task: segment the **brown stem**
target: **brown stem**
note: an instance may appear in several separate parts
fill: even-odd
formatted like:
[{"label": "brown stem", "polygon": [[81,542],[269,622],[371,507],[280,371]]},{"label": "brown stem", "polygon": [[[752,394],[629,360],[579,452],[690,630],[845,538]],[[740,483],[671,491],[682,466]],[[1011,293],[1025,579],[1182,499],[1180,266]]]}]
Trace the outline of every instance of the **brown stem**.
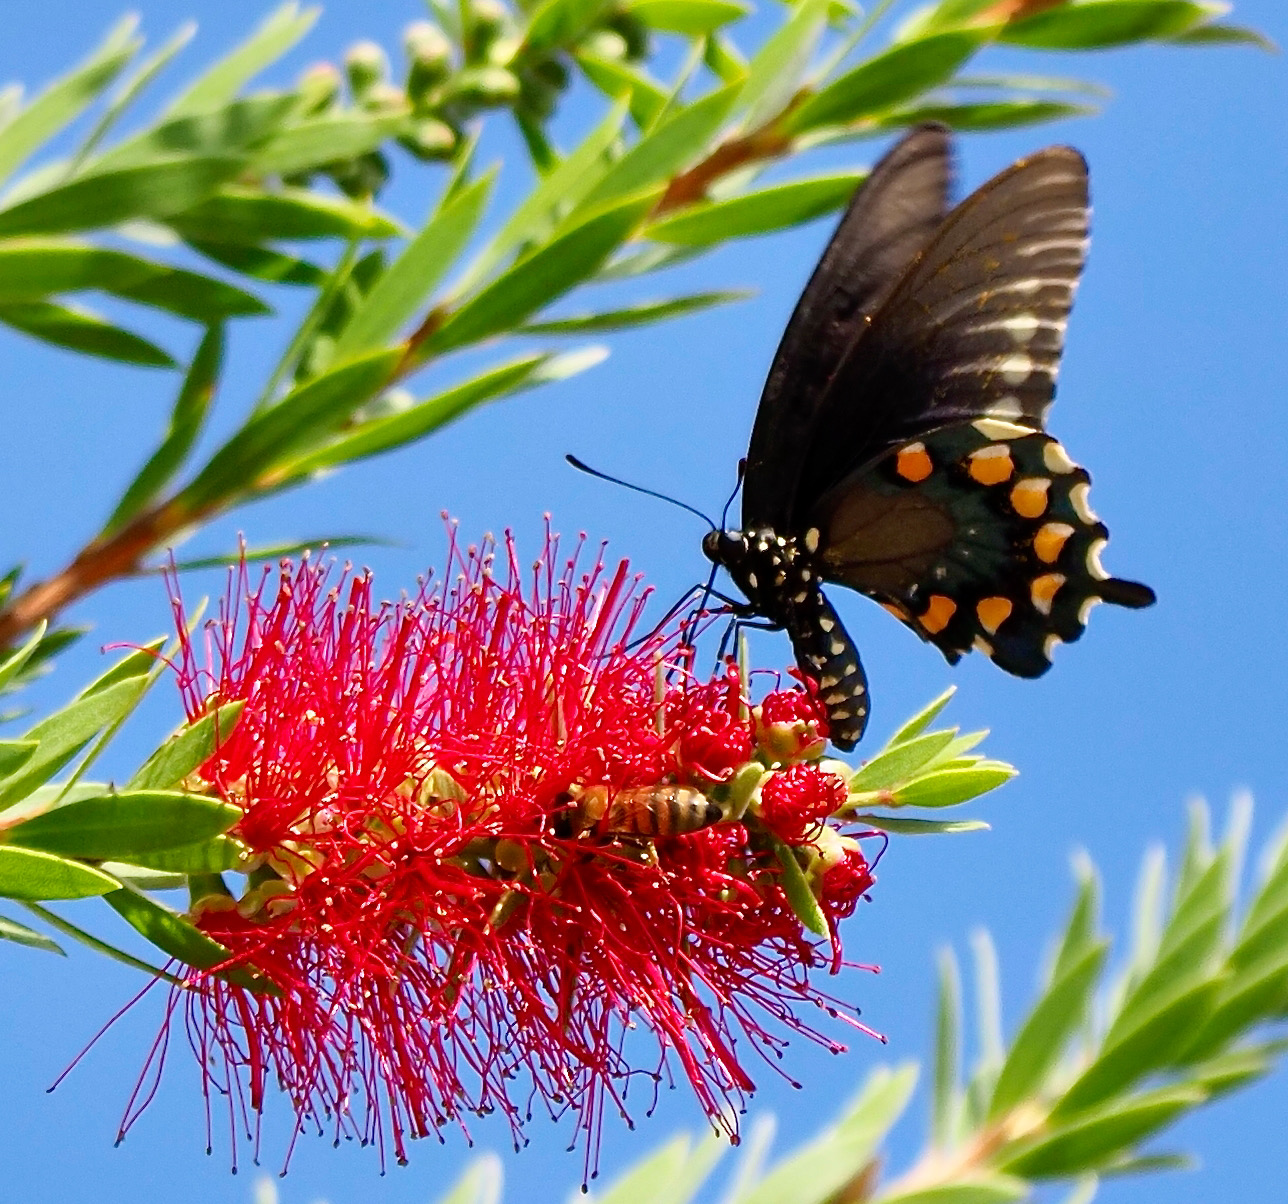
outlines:
[{"label": "brown stem", "polygon": [[791,148],[792,138],[768,125],[743,137],[734,139],[719,146],[703,160],[687,171],[673,178],[654,210],[653,217],[696,202],[705,198],[707,190],[718,178],[750,163],[783,155]]},{"label": "brown stem", "polygon": [[158,545],[198,517],[172,501],[139,516],[112,536],[95,540],[81,550],[67,566],[46,580],[33,583],[0,611],[0,648],[7,647],[43,619],[50,619],[70,604],[104,583],[138,570],[144,557]]}]

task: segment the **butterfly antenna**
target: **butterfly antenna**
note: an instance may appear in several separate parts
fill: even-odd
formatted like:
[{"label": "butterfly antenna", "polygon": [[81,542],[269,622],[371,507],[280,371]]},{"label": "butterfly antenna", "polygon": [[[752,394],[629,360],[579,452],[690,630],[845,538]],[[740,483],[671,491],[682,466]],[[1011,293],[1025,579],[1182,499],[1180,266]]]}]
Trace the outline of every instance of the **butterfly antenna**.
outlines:
[{"label": "butterfly antenna", "polygon": [[667,495],[621,479],[590,467],[572,454],[566,454],[565,458],[572,467],[591,476],[613,483],[639,493],[665,501],[691,513],[703,520],[713,531],[717,525],[705,514],[694,507]]},{"label": "butterfly antenna", "polygon": [[722,511],[721,530],[726,529],[729,510],[742,487],[745,475],[747,461],[745,457],[739,460],[737,468],[737,478],[734,488],[726,502]]}]

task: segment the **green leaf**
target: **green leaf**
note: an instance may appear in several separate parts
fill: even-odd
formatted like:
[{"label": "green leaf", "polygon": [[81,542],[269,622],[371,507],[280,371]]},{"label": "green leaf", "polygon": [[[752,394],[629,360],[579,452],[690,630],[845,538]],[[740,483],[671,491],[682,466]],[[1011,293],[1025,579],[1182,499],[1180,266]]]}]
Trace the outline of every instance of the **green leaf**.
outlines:
[{"label": "green leaf", "polygon": [[897,45],[854,68],[824,87],[788,115],[784,124],[786,133],[799,133],[822,126],[849,123],[904,102],[948,80],[974,53],[986,36],[982,29],[934,34],[910,43]]},{"label": "green leaf", "polygon": [[1111,47],[1149,39],[1173,37],[1227,10],[1224,5],[1194,3],[1189,0],[1088,0],[1082,3],[1061,5],[1005,25],[998,35],[1000,41],[1034,48],[1071,50]]},{"label": "green leaf", "polygon": [[1084,852],[1074,858],[1074,869],[1079,882],[1079,893],[1065,929],[1051,969],[1050,979],[1054,981],[1069,972],[1098,941],[1099,903],[1099,882],[1095,867]]},{"label": "green leaf", "polygon": [[565,379],[602,362],[608,352],[594,347],[559,355],[542,353],[526,356],[500,367],[491,369],[406,410],[366,422],[351,432],[287,465],[285,471],[294,479],[321,469],[370,457],[411,443],[455,420],[479,404],[553,381]]},{"label": "green leaf", "polygon": [[932,1140],[937,1147],[946,1149],[955,1144],[957,1121],[960,1070],[961,988],[958,964],[951,950],[941,950],[938,962],[939,966],[932,1095]]},{"label": "green leaf", "polygon": [[221,834],[242,818],[242,809],[210,797],[169,791],[132,791],[81,800],[32,817],[6,830],[5,835],[10,844],[78,858],[131,861],[136,855],[179,847]]},{"label": "green leaf", "polygon": [[475,1159],[465,1170],[445,1196],[439,1198],[436,1204],[498,1204],[501,1197],[502,1169],[498,1158],[493,1154],[486,1154]]},{"label": "green leaf", "polygon": [[998,1118],[1040,1094],[1062,1054],[1067,1043],[1084,1022],[1109,948],[1108,941],[1101,941],[1087,949],[1050,984],[1033,1008],[1014,1041],[999,1074],[989,1109],[989,1118]]},{"label": "green leaf", "polygon": [[[20,675],[27,663],[40,648],[48,628],[48,621],[42,619],[35,627],[22,645],[0,657],[0,691],[6,690]],[[7,602],[11,587],[4,590],[0,605]],[[15,582],[17,569],[5,580]]]},{"label": "green leaf", "polygon": [[119,721],[129,714],[148,687],[148,680],[133,679],[119,682],[96,693],[77,699],[30,729],[23,738],[39,742],[38,750],[22,767],[18,774],[0,781],[0,811],[24,798],[66,764],[101,730]]},{"label": "green leaf", "polygon": [[694,204],[651,223],[644,231],[647,236],[658,241],[703,246],[741,237],[761,235],[806,222],[839,209],[852,197],[858,184],[867,176],[865,172],[850,172],[839,175],[798,180],[722,200]]},{"label": "green leaf", "polygon": [[1099,109],[1093,106],[1038,99],[1018,99],[956,104],[928,104],[896,110],[883,115],[877,123],[881,128],[902,129],[926,122],[939,122],[960,131],[1012,128],[1098,113]]},{"label": "green leaf", "polygon": [[267,309],[258,299],[228,283],[120,251],[64,240],[16,240],[0,247],[0,303],[41,299],[53,293],[95,288],[121,297],[207,322],[235,314],[266,313]]},{"label": "green leaf", "polygon": [[[189,572],[214,568],[226,568],[240,565],[243,561],[248,564],[280,560],[285,557],[297,557],[306,552],[319,549],[331,551],[342,547],[400,546],[391,541],[372,535],[324,535],[312,539],[294,540],[266,545],[240,547],[236,550],[210,556],[186,558],[174,561],[174,569],[179,572]],[[169,565],[151,566],[150,571],[161,575]]]},{"label": "green leaf", "polygon": [[1031,1196],[1031,1185],[1020,1179],[998,1174],[968,1173],[954,1182],[892,1195],[879,1195],[876,1199],[877,1204],[1004,1204]]},{"label": "green leaf", "polygon": [[905,722],[890,738],[886,747],[890,747],[908,741],[920,735],[933,722],[949,703],[956,691],[956,686],[951,686],[930,703],[921,711]]},{"label": "green leaf", "polygon": [[1230,44],[1252,45],[1271,53],[1277,53],[1279,48],[1273,40],[1254,29],[1226,23],[1211,22],[1189,28],[1181,33],[1173,36],[1171,40],[1181,44],[1211,45]]},{"label": "green leaf", "polygon": [[235,243],[224,243],[191,237],[187,242],[196,252],[239,273],[268,282],[321,288],[326,282],[327,274],[315,264],[307,260],[268,249]]},{"label": "green leaf", "polygon": [[577,204],[598,181],[609,167],[608,150],[618,139],[627,108],[620,104],[614,106],[605,119],[565,158],[542,178],[466,269],[456,288],[458,294],[467,293],[517,248],[525,244],[539,244],[547,239],[555,225],[558,213]]},{"label": "green leaf", "polygon": [[1213,1097],[1243,1087],[1274,1070],[1277,1059],[1284,1051],[1283,1040],[1254,1047],[1235,1050],[1192,1067],[1187,1074],[1188,1082]]},{"label": "green leaf", "polygon": [[219,744],[228,740],[244,708],[244,701],[233,701],[225,704],[182,727],[163,743],[130,779],[125,789],[133,791],[170,789],[177,786],[208,759]]},{"label": "green leaf", "polygon": [[441,353],[507,331],[592,275],[629,235],[657,199],[656,192],[619,201],[563,233],[538,250],[519,261],[460,307],[424,345],[425,353]]},{"label": "green leaf", "polygon": [[850,818],[855,822],[863,823],[877,830],[896,834],[913,835],[932,835],[992,830],[987,822],[976,820],[945,821],[899,817],[862,812],[853,814]]},{"label": "green leaf", "polygon": [[94,173],[141,165],[185,155],[239,155],[260,144],[280,128],[297,108],[298,98],[292,94],[270,93],[238,99],[218,108],[186,114],[152,126],[95,159],[91,169]]},{"label": "green leaf", "polygon": [[115,25],[99,48],[80,66],[53,83],[0,129],[0,179],[5,178],[35,151],[44,145],[88,107],[111,84],[142,43],[136,35],[137,17],[127,16]]},{"label": "green leaf", "polygon": [[597,1190],[595,1194],[595,1204],[662,1204],[678,1199],[668,1188],[681,1177],[689,1160],[691,1142],[687,1136],[678,1136],[652,1154],[637,1162],[601,1192]]},{"label": "green leaf", "polygon": [[44,852],[0,845],[0,897],[41,901],[92,897],[116,890],[120,885],[115,879],[97,869]]},{"label": "green leaf", "polygon": [[703,155],[730,113],[742,86],[733,84],[714,91],[667,117],[646,134],[607,171],[572,212],[579,215],[590,209],[661,184]]},{"label": "green leaf", "polygon": [[956,729],[947,729],[914,737],[889,746],[851,776],[849,790],[854,793],[876,792],[890,789],[917,776],[934,757],[951,743],[956,735]]},{"label": "green leaf", "polygon": [[180,876],[208,873],[217,873],[244,867],[248,851],[237,839],[226,835],[218,835],[206,841],[178,846],[155,852],[132,854],[128,864]]},{"label": "green leaf", "polygon": [[527,323],[519,328],[524,334],[577,334],[605,332],[636,327],[695,312],[718,305],[746,299],[754,294],[744,290],[698,293],[661,301],[645,302],[614,310],[579,314],[557,319]]},{"label": "green leaf", "polygon": [[320,10],[313,8],[303,10],[292,0],[271,13],[248,39],[198,77],[167,109],[167,115],[172,117],[221,105],[232,99],[244,83],[285,54],[311,27]]},{"label": "green leaf", "polygon": [[893,792],[893,799],[899,806],[942,807],[956,805],[995,789],[1016,776],[1017,770],[1003,763],[986,761],[969,768],[950,768],[938,770],[901,786]]},{"label": "green leaf", "polygon": [[184,918],[155,901],[126,888],[120,888],[104,896],[106,902],[143,936],[164,953],[193,968],[207,970],[220,966],[233,956],[228,948],[208,937]]},{"label": "green leaf", "polygon": [[753,131],[780,114],[797,90],[826,26],[830,0],[804,0],[794,7],[791,17],[761,47],[749,63],[747,75],[738,99],[738,107],[744,114],[742,128]]},{"label": "green leaf", "polygon": [[295,240],[385,238],[401,233],[397,222],[366,205],[297,188],[284,188],[270,192],[247,186],[227,184],[209,197],[172,218],[168,224],[184,238],[194,242],[209,241],[219,244],[242,244],[255,247],[272,240]]},{"label": "green leaf", "polygon": [[395,260],[358,304],[336,344],[335,357],[340,360],[390,343],[433,290],[467,243],[483,214],[495,179],[494,173],[490,173],[450,198]]},{"label": "green leaf", "polygon": [[241,169],[241,159],[221,157],[185,157],[175,160],[84,175],[0,211],[0,238],[103,228],[136,218],[159,218],[184,210],[200,201]]},{"label": "green leaf", "polygon": [[0,779],[11,776],[24,764],[29,760],[38,747],[38,742],[27,740],[0,740]]},{"label": "green leaf", "polygon": [[386,384],[400,357],[399,351],[384,351],[348,362],[297,387],[274,406],[255,415],[217,451],[177,500],[195,511],[231,498],[253,487],[257,479],[307,445],[321,441],[327,433],[367,401]]},{"label": "green leaf", "polygon": [[828,937],[828,928],[826,918],[795,856],[794,851],[777,837],[771,837],[775,853],[782,869],[781,885],[785,895],[797,918],[805,928],[819,936]]},{"label": "green leaf", "polygon": [[165,641],[163,637],[158,637],[147,644],[133,649],[128,652],[98,677],[94,679],[78,693],[77,698],[85,698],[102,691],[121,682],[146,677],[154,673],[163,665],[158,654]]},{"label": "green leaf", "polygon": [[1212,1011],[1221,985],[1220,980],[1205,980],[1197,983],[1185,982],[1161,1000],[1127,1031],[1111,1031],[1098,1055],[1069,1088],[1053,1110],[1053,1118],[1064,1119],[1082,1110],[1098,1106],[1144,1076],[1166,1067],[1189,1042]]},{"label": "green leaf", "polygon": [[1022,1145],[1017,1152],[1003,1154],[999,1163],[1002,1170],[1032,1179],[1062,1177],[1096,1169],[1117,1152],[1128,1149],[1206,1100],[1206,1093],[1194,1087],[1167,1087],[1139,1094],[1124,1100],[1117,1100],[1095,1112],[1054,1130],[1050,1135]]},{"label": "green leaf", "polygon": [[582,36],[594,23],[595,16],[603,6],[603,0],[542,0],[532,8],[524,43],[529,51],[540,51],[560,46]]},{"label": "green leaf", "polygon": [[738,1204],[818,1204],[838,1198],[838,1192],[859,1174],[874,1157],[879,1143],[906,1108],[916,1082],[916,1067],[905,1065],[893,1071],[883,1067],[872,1072],[857,1096],[834,1125],[777,1165],[748,1191],[737,1195]]},{"label": "green leaf", "polygon": [[633,68],[623,62],[600,57],[584,50],[576,50],[574,57],[589,81],[611,100],[625,102],[632,119],[638,128],[648,128],[666,108],[668,92],[644,72]]},{"label": "green leaf", "polygon": [[65,956],[65,952],[56,942],[39,932],[6,917],[0,915],[0,940],[5,940]]},{"label": "green leaf", "polygon": [[201,431],[211,403],[223,360],[224,331],[221,323],[208,329],[194,356],[171,411],[168,428],[161,443],[124,492],[105,527],[106,533],[117,530],[155,498],[182,465]]},{"label": "green leaf", "polygon": [[175,362],[167,352],[142,337],[113,324],[86,309],[43,302],[0,304],[0,322],[53,345],[81,353],[141,366],[170,368]]},{"label": "green leaf", "polygon": [[740,19],[753,11],[749,5],[732,0],[629,0],[622,10],[652,29],[695,37],[708,35],[726,24]]},{"label": "green leaf", "polygon": [[1198,1058],[1207,1057],[1224,1048],[1227,1043],[1237,1038],[1255,1023],[1282,1015],[1288,1004],[1288,948],[1281,947],[1258,962],[1236,973],[1224,982],[1216,1004],[1206,1021],[1182,1051],[1183,1061],[1188,1063]]},{"label": "green leaf", "polygon": [[411,118],[408,112],[384,113],[345,112],[337,115],[314,117],[297,122],[253,152],[251,162],[257,172],[292,176],[330,163],[350,161],[377,149],[386,141],[411,131]]}]

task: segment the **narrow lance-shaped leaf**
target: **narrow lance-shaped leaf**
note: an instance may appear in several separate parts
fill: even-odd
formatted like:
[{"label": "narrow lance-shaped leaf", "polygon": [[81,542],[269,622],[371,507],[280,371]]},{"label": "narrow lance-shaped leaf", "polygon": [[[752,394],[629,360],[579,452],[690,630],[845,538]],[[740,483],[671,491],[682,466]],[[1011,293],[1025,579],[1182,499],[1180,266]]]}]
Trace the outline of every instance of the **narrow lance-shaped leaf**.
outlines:
[{"label": "narrow lance-shaped leaf", "polygon": [[1081,116],[1093,115],[1100,111],[1096,107],[1059,101],[1034,99],[1020,99],[956,104],[927,104],[885,113],[876,123],[883,128],[904,129],[926,122],[939,122],[960,131],[1005,129]]},{"label": "narrow lance-shaped leaf", "polygon": [[713,138],[730,113],[742,86],[735,84],[714,91],[672,114],[646,134],[613,165],[590,191],[574,211],[574,215],[583,215],[587,211],[608,201],[650,188],[668,179],[703,154]]},{"label": "narrow lance-shaped leaf", "polygon": [[850,198],[866,173],[859,172],[795,181],[718,201],[702,203],[682,209],[650,224],[646,229],[647,236],[659,241],[695,245],[709,245],[736,238],[760,235],[806,222],[841,208]]},{"label": "narrow lance-shaped leaf", "polygon": [[316,8],[302,9],[292,0],[272,12],[248,39],[198,77],[166,110],[169,117],[210,108],[230,100],[246,82],[264,68],[276,61],[310,29],[320,10]]},{"label": "narrow lance-shaped leaf", "polygon": [[324,468],[373,456],[413,442],[453,421],[477,405],[549,382],[568,378],[603,361],[607,354],[605,349],[593,347],[563,355],[539,353],[487,371],[406,410],[366,422],[353,431],[285,466],[282,472],[292,480]]},{"label": "narrow lance-shaped leaf", "polygon": [[48,621],[42,619],[36,626],[23,644],[0,658],[0,693],[9,687],[20,675],[24,667],[40,647],[48,627]]},{"label": "narrow lance-shaped leaf", "polygon": [[299,386],[274,406],[255,415],[219,449],[177,500],[194,511],[238,495],[274,466],[284,463],[302,446],[321,441],[327,432],[367,401],[386,383],[400,355],[395,351],[370,355],[351,362]]},{"label": "narrow lance-shaped leaf", "polygon": [[224,157],[186,158],[82,176],[0,211],[0,237],[54,233],[103,228],[138,218],[164,217],[187,208],[206,197],[241,169],[242,160]]},{"label": "narrow lance-shaped leaf", "polygon": [[485,209],[495,178],[495,173],[489,173],[472,185],[450,198],[382,275],[351,316],[335,346],[336,361],[388,344],[431,292],[454,262],[474,231]]},{"label": "narrow lance-shaped leaf", "polygon": [[619,309],[572,315],[566,317],[526,323],[519,328],[524,334],[572,334],[597,333],[632,328],[703,310],[718,305],[746,299],[754,294],[747,291],[724,291],[692,294],[663,301],[643,302]]},{"label": "narrow lance-shaped leaf", "polygon": [[564,293],[593,274],[626,238],[653,204],[656,192],[623,200],[582,222],[510,268],[454,313],[424,347],[427,353],[438,353],[478,341],[509,329],[559,298]]},{"label": "narrow lance-shaped leaf", "polygon": [[785,121],[785,131],[797,133],[827,125],[848,123],[903,102],[946,81],[978,48],[986,35],[981,29],[934,34],[910,43],[898,45],[861,64],[824,87],[794,110]]},{"label": "narrow lance-shaped leaf", "polygon": [[129,61],[141,42],[135,33],[137,17],[128,16],[117,23],[103,43],[86,62],[49,86],[0,130],[0,179],[4,179],[31,154],[46,143],[60,130],[72,121],[104,91]]},{"label": "narrow lance-shaped leaf", "polygon": [[377,149],[386,141],[409,130],[410,117],[408,113],[364,113],[358,112],[311,118],[295,123],[252,153],[251,161],[256,171],[286,175],[307,171],[327,163],[354,159]]},{"label": "narrow lance-shaped leaf", "polygon": [[609,168],[606,153],[619,136],[627,108],[620,104],[614,106],[602,122],[567,156],[540,181],[469,265],[454,288],[458,294],[467,293],[517,248],[528,243],[537,243],[547,238],[554,224],[556,210],[563,206],[575,205]]},{"label": "narrow lance-shaped leaf", "polygon": [[107,533],[117,530],[155,498],[182,465],[204,425],[222,365],[225,332],[221,323],[209,328],[197,349],[171,411],[168,429],[161,443],[127,488],[104,528]]},{"label": "narrow lance-shaped leaf", "polygon": [[850,817],[854,822],[864,824],[879,831],[903,835],[936,835],[991,830],[987,822],[976,820],[943,821],[886,815],[866,812],[857,812]]},{"label": "narrow lance-shaped leaf", "polygon": [[5,831],[9,844],[84,859],[129,861],[133,855],[173,848],[222,834],[242,817],[241,809],[213,798],[179,792],[159,791],[132,791],[80,800],[31,817]]},{"label": "narrow lance-shaped leaf", "polygon": [[919,712],[907,721],[890,737],[887,748],[911,739],[921,734],[942,712],[951,700],[956,691],[956,686],[951,686]]},{"label": "narrow lance-shaped leaf", "polygon": [[819,936],[828,936],[826,918],[800,866],[792,849],[774,836],[773,847],[782,870],[781,886],[795,915],[805,928]]},{"label": "narrow lance-shaped leaf", "polygon": [[140,336],[113,324],[86,309],[43,302],[0,303],[0,322],[55,346],[124,363],[147,367],[174,367],[174,361],[166,351]]},{"label": "narrow lance-shaped leaf", "polygon": [[958,963],[951,950],[941,951],[939,959],[939,987],[936,1014],[935,1049],[932,1097],[932,1141],[941,1148],[950,1148],[956,1136],[960,1069],[961,991]]},{"label": "narrow lance-shaped leaf", "polygon": [[1184,32],[1227,10],[1225,5],[1193,3],[1189,0],[1090,0],[1084,3],[1060,5],[1005,25],[998,36],[1001,41],[1035,48],[1071,50],[1101,48],[1132,43],[1148,39],[1171,37]]},{"label": "narrow lance-shaped leaf", "polygon": [[235,837],[219,835],[205,841],[177,846],[154,852],[131,853],[129,864],[163,873],[178,874],[182,880],[186,875],[216,873],[245,867],[248,850]]},{"label": "narrow lance-shaped leaf", "polygon": [[1017,771],[1011,766],[998,762],[981,762],[977,766],[966,768],[947,768],[936,771],[899,787],[894,792],[894,801],[903,806],[932,807],[954,806],[997,788],[1015,776]]},{"label": "narrow lance-shaped leaf", "polygon": [[6,917],[0,915],[0,940],[5,940],[65,956],[65,951],[53,940],[37,931]]},{"label": "narrow lance-shaped leaf", "polygon": [[229,738],[245,705],[243,700],[222,705],[183,727],[166,741],[128,781],[127,790],[154,790],[174,788],[210,757],[219,743]]},{"label": "narrow lance-shaped leaf", "polygon": [[752,10],[749,6],[734,0],[629,0],[623,9],[651,29],[694,37],[700,37],[710,34],[724,25],[748,15]]},{"label": "narrow lance-shaped leaf", "polygon": [[781,112],[797,89],[826,26],[830,0],[804,0],[794,7],[791,17],[761,46],[751,61],[737,104],[743,113],[742,128],[749,130],[756,129]]},{"label": "narrow lance-shaped leaf", "polygon": [[370,206],[297,188],[284,188],[270,192],[242,185],[226,184],[206,199],[174,216],[168,224],[185,239],[257,246],[273,240],[295,240],[385,238],[400,234],[400,225]]},{"label": "narrow lance-shaped leaf", "polygon": [[887,748],[851,776],[849,784],[850,790],[855,793],[876,792],[888,789],[917,776],[927,763],[952,742],[957,729],[948,729],[918,736]]},{"label": "narrow lance-shaped leaf", "polygon": [[641,129],[650,128],[666,108],[668,92],[646,73],[619,60],[604,58],[579,48],[573,57],[590,83],[611,99],[624,102],[634,124]]},{"label": "narrow lance-shaped leaf", "polygon": [[118,888],[119,884],[113,877],[95,868],[40,851],[0,845],[0,897],[38,901],[83,898],[103,895]]},{"label": "narrow lance-shaped leaf", "polygon": [[180,155],[236,155],[245,153],[263,142],[282,126],[298,107],[298,97],[289,93],[269,93],[234,100],[220,107],[170,118],[148,128],[95,159],[92,168],[95,173],[146,164]]}]

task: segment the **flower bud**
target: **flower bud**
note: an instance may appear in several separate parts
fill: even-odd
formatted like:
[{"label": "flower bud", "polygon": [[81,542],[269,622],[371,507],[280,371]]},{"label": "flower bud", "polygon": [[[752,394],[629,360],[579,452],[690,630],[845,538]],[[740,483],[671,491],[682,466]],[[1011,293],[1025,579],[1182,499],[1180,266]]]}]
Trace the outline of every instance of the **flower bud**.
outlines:
[{"label": "flower bud", "polygon": [[423,161],[449,159],[454,152],[458,139],[457,132],[448,124],[433,118],[423,118],[414,122],[411,133],[399,139],[401,145],[417,158]]},{"label": "flower bud", "polygon": [[445,102],[466,109],[475,109],[508,105],[518,97],[521,87],[516,76],[504,68],[487,66],[466,69],[457,74],[446,89]]},{"label": "flower bud", "polygon": [[629,51],[628,43],[622,35],[612,30],[600,29],[591,33],[581,41],[578,48],[597,57],[611,61],[621,60],[627,58]]},{"label": "flower bud", "polygon": [[383,48],[373,41],[363,41],[355,44],[346,52],[344,64],[351,91],[355,98],[361,101],[372,88],[388,80],[389,72],[389,63]]},{"label": "flower bud", "polygon": [[319,113],[330,107],[338,99],[342,82],[342,76],[338,69],[330,63],[322,62],[313,65],[304,71],[298,79],[296,87],[301,99],[301,106],[304,113],[311,115]]},{"label": "flower bud", "polygon": [[407,93],[414,106],[425,106],[428,94],[446,80],[451,70],[452,46],[441,30],[431,22],[419,21],[408,26],[404,34],[404,46],[409,65],[406,86]]}]

